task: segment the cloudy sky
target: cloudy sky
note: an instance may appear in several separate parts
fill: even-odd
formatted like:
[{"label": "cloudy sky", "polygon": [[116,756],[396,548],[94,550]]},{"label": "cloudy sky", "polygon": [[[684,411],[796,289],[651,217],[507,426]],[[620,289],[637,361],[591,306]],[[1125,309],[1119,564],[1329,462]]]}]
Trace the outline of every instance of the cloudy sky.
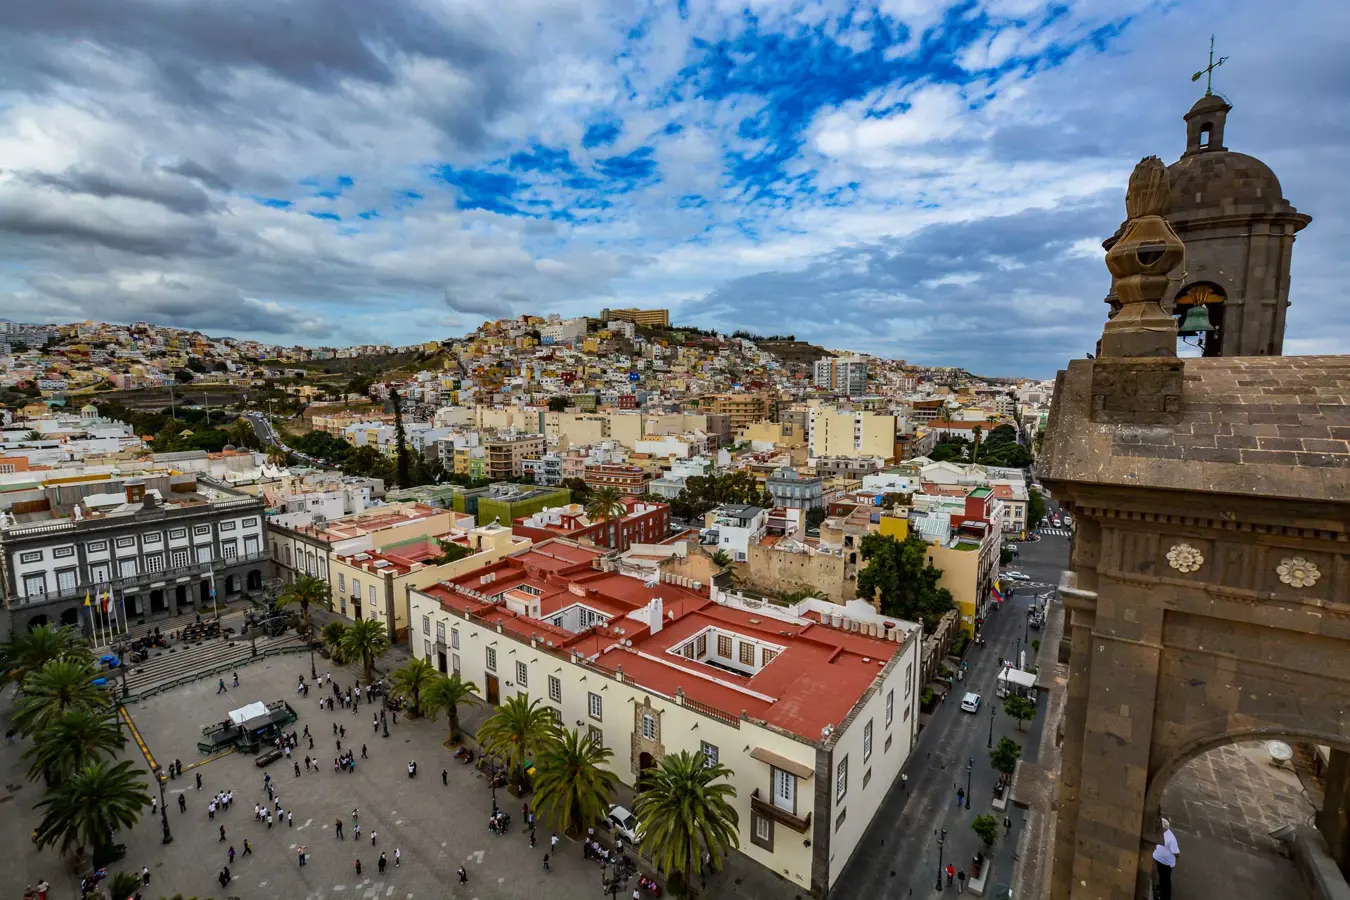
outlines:
[{"label": "cloudy sky", "polygon": [[644,4],[598,0],[13,0],[0,4],[0,313],[19,321],[141,320],[290,343],[407,342],[464,333],[486,317],[526,313],[596,314],[603,306],[670,306],[678,322],[794,334],[826,345],[995,374],[1047,375],[1091,347],[1103,320],[1107,280],[1098,244],[1123,218],[1123,186],[1135,161],[1151,152],[1173,161],[1185,146],[1181,116],[1202,91],[1189,78],[1203,64],[1211,29],[1229,60],[1215,80],[1233,104],[1226,144],[1269,162],[1293,204],[1316,217],[1296,245],[1287,352],[1346,352],[1350,342],[1346,160],[1350,158],[1350,3],[1289,0],[1278,8],[1253,0],[883,0],[878,4],[712,0]]}]

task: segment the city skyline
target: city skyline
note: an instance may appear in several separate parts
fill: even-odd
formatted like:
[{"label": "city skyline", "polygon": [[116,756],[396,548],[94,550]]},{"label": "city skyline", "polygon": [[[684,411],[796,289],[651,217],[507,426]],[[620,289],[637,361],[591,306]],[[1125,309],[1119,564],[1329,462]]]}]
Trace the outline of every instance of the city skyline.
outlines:
[{"label": "city skyline", "polygon": [[9,118],[0,129],[0,243],[13,261],[0,278],[0,314],[19,321],[140,320],[287,345],[402,344],[471,332],[478,319],[527,314],[595,315],[604,306],[670,307],[673,321],[722,331],[789,332],[820,345],[997,375],[1049,376],[1099,335],[1108,283],[1099,244],[1123,218],[1122,185],[1140,155],[1175,159],[1183,145],[1181,116],[1203,89],[1188,78],[1204,65],[1210,30],[1229,60],[1214,84],[1234,103],[1226,143],[1271,165],[1291,202],[1316,219],[1295,247],[1287,353],[1327,352],[1345,344],[1350,325],[1331,288],[1347,265],[1334,250],[1347,227],[1335,214],[1346,189],[1332,167],[1346,144],[1347,126],[1325,111],[1345,104],[1344,62],[1333,56],[1336,10],[1290,10],[1275,23],[1250,3],[1228,6],[1216,27],[1217,5],[967,4],[956,7],[906,2],[867,7],[820,3],[719,13],[698,5],[598,9],[589,4],[496,5],[490,26],[484,10],[391,4],[236,11],[226,19],[144,10],[102,19],[54,5],[1,12]]}]

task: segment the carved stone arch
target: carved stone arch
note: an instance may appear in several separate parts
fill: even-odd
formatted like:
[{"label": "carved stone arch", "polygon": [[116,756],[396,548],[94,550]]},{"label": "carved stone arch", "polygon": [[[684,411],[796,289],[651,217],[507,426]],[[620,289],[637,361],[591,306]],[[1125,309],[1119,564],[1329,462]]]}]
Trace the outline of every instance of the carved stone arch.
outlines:
[{"label": "carved stone arch", "polygon": [[635,776],[639,776],[645,767],[659,766],[665,754],[665,750],[662,740],[662,721],[664,710],[653,707],[651,695],[644,695],[641,701],[633,703],[633,726],[631,742],[631,770]]}]

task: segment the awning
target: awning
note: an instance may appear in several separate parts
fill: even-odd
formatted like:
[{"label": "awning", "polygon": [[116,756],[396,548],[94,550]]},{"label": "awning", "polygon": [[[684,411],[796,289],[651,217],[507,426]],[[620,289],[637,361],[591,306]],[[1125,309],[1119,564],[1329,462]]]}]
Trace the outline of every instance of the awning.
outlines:
[{"label": "awning", "polygon": [[268,709],[265,703],[260,701],[256,701],[229,713],[229,718],[232,723],[236,725],[241,725],[249,720],[268,715]]},{"label": "awning", "polygon": [[814,774],[814,769],[810,767],[761,747],[756,747],[751,750],[750,757],[774,767],[780,769],[803,779],[810,779]]}]

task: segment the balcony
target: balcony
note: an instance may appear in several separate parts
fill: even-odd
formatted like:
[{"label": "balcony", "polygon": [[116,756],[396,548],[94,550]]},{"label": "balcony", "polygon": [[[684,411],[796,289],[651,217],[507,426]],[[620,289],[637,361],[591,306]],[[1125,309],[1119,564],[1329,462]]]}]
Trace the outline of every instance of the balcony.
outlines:
[{"label": "balcony", "polygon": [[28,604],[82,597],[87,593],[94,594],[111,589],[122,591],[134,590],[154,584],[167,584],[186,578],[208,574],[212,571],[220,571],[236,566],[270,560],[270,553],[266,551],[228,559],[224,558],[151,572],[143,572],[133,575],[119,576],[107,581],[94,582],[86,581],[73,586],[30,597],[16,598],[19,603]]},{"label": "balcony", "polygon": [[765,800],[760,788],[755,788],[751,795],[751,808],[753,812],[803,834],[808,833],[811,826],[811,812],[802,818]]}]

